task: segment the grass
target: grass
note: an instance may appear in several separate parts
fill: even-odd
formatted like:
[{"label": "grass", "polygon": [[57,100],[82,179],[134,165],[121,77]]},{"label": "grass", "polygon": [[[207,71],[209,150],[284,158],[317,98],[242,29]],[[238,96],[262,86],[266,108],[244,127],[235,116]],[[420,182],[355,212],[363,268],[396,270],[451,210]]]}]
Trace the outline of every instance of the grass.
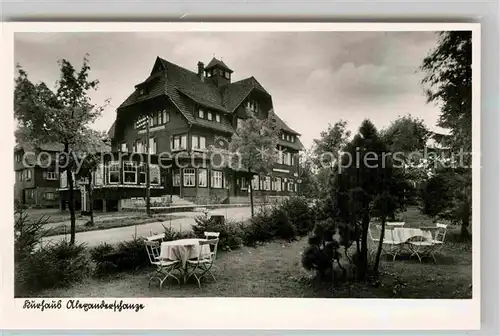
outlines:
[{"label": "grass", "polygon": [[[111,218],[97,221],[94,219],[94,226],[88,226],[84,224],[87,221],[79,221],[82,223],[76,226],[76,232],[83,232],[100,230],[144,224],[156,222],[170,221],[170,220],[186,218],[185,216],[166,214],[157,214],[150,217],[144,214],[138,215],[136,212],[134,216],[123,218]],[[69,233],[70,229],[70,222],[46,229],[46,237]]]},{"label": "grass", "polygon": [[300,298],[471,298],[472,270],[472,255],[470,245],[463,243],[447,243],[438,257],[437,262],[427,261],[420,263],[415,259],[382,260],[380,267],[381,272],[380,283],[362,283],[342,284],[332,288],[314,280],[311,273],[306,272],[301,265],[301,253],[308,242],[305,238],[292,243],[277,241],[255,248],[244,247],[238,250],[219,254],[216,263],[218,269],[215,273],[217,282],[209,278],[203,279],[201,291],[193,280],[179,287],[174,280],[160,290],[154,284],[148,289],[148,281],[154,270],[118,274],[105,280],[90,278],[70,288],[50,290],[40,293],[40,297],[190,297],[194,296],[205,297],[277,297]]},{"label": "grass", "polygon": [[[209,278],[203,279],[201,291],[194,280],[180,286],[173,280],[166,283],[160,291],[156,282],[149,289],[148,284],[149,277],[154,273],[154,268],[132,272],[124,272],[100,280],[90,276],[83,281],[70,287],[48,290],[37,295],[41,297],[224,297],[271,297],[306,298],[457,298],[465,299],[472,297],[472,253],[471,244],[458,242],[460,228],[451,226],[448,231],[445,243],[436,263],[432,260],[424,260],[421,264],[417,258],[400,257],[395,260],[382,258],[379,269],[381,273],[379,281],[342,283],[331,286],[317,281],[312,273],[305,271],[301,264],[301,254],[307,245],[307,237],[294,242],[275,241],[254,248],[245,247],[229,252],[218,252],[216,264],[218,269],[215,273],[217,282]],[[432,220],[422,215],[417,209],[411,208],[399,217],[406,222],[406,226],[415,227],[432,225]]]}]

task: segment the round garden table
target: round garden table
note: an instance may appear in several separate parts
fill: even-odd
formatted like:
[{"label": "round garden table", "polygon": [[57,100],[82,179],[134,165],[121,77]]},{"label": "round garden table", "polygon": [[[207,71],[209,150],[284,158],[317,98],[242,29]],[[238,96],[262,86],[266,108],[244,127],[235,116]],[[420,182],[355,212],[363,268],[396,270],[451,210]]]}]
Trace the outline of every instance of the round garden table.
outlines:
[{"label": "round garden table", "polygon": [[160,255],[160,259],[173,260],[180,260],[182,265],[181,271],[182,271],[184,276],[184,280],[186,280],[187,270],[187,260],[191,259],[195,259],[199,257],[201,249],[201,258],[209,258],[211,253],[209,245],[199,245],[199,241],[203,239],[193,238],[183,239],[171,241],[162,242],[161,245]]}]

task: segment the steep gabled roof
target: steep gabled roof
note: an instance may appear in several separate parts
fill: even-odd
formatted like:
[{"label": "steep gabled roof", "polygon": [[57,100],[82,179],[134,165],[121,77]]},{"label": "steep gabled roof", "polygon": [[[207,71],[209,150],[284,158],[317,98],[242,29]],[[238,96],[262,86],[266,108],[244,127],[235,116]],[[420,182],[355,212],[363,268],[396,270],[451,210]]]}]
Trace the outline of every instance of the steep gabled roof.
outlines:
[{"label": "steep gabled roof", "polygon": [[302,135],[291,128],[278,116],[274,113],[274,109],[272,109],[268,112],[270,116],[270,117],[274,118],[276,122],[276,124],[280,129],[289,133],[294,134],[299,136]]},{"label": "steep gabled roof", "polygon": [[115,134],[115,130],[116,126],[115,127],[116,122],[115,120],[109,129],[107,133],[108,137],[111,139],[113,139]]},{"label": "steep gabled roof", "polygon": [[[234,129],[230,123],[223,118],[221,123],[196,118],[189,107],[191,101],[211,109],[224,113],[233,113],[253,90],[257,90],[271,96],[253,76],[224,86],[219,89],[209,78],[201,79],[198,74],[161,58],[157,56],[152,72],[146,80],[136,86],[136,90],[120,105],[118,109],[160,96],[166,96],[175,105],[190,124],[232,133]],[[300,135],[285,124],[277,115],[277,121],[280,128],[293,134]],[[229,69],[225,63],[214,58],[205,69],[218,65]],[[112,138],[115,125],[113,124],[107,134]],[[147,92],[141,95],[139,89],[144,86],[148,88]]]},{"label": "steep gabled roof", "polygon": [[119,109],[160,96],[165,95],[166,82],[166,76],[165,72],[160,72],[155,75],[150,77],[145,81],[138,85],[146,83],[146,81],[152,82],[145,94],[141,94],[140,90],[136,89],[118,108]]},{"label": "steep gabled roof", "polygon": [[229,112],[234,112],[243,101],[250,93],[254,89],[256,89],[269,95],[269,94],[253,76],[248,78],[232,83],[226,85],[222,87],[222,98],[223,104]]}]

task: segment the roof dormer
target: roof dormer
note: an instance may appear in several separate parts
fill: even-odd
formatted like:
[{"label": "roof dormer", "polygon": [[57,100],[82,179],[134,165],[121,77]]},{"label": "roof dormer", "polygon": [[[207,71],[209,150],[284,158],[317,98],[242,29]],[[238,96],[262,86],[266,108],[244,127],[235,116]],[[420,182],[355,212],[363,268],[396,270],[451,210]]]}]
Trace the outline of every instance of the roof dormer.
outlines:
[{"label": "roof dormer", "polygon": [[220,87],[231,83],[231,74],[234,72],[221,60],[219,60],[214,57],[204,69],[205,73],[205,77],[210,79],[217,87]]}]

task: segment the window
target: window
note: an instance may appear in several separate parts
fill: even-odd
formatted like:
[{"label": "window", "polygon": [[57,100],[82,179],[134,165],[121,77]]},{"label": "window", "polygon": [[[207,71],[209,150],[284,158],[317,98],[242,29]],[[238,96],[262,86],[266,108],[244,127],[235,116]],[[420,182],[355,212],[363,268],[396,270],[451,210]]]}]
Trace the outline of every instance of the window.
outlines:
[{"label": "window", "polygon": [[109,184],[115,184],[119,183],[119,177],[120,167],[118,162],[110,162],[109,166],[108,167],[108,180]]},{"label": "window", "polygon": [[135,128],[137,129],[141,129],[146,127],[147,119],[145,116],[139,116],[135,123]]},{"label": "window", "polygon": [[160,183],[160,168],[158,165],[152,164],[150,166],[150,183],[154,185],[159,185]]},{"label": "window", "polygon": [[156,154],[157,152],[157,143],[155,138],[150,138],[149,141],[149,153],[152,154]]},{"label": "window", "polygon": [[284,153],[284,160],[283,164],[290,165],[292,165],[292,153],[286,152],[288,153]]},{"label": "window", "polygon": [[140,163],[138,167],[139,182],[140,184],[144,184],[147,182],[146,179],[147,174],[146,173],[146,168],[147,168],[145,163]]},{"label": "window", "polygon": [[254,112],[258,112],[260,109],[260,107],[258,103],[257,102],[252,100],[253,101],[248,101],[247,104],[247,108]]},{"label": "window", "polygon": [[44,195],[45,200],[55,200],[55,193],[51,192],[45,192]]},{"label": "window", "polygon": [[94,184],[97,185],[103,185],[103,180],[104,172],[103,174],[104,168],[104,166],[101,162],[94,173]]},{"label": "window", "polygon": [[181,177],[180,170],[176,169],[178,170],[174,170],[173,175],[173,179],[172,183],[174,187],[179,187],[181,184]]},{"label": "window", "polygon": [[284,140],[285,140],[285,135],[283,132],[281,135],[281,139]]},{"label": "window", "polygon": [[293,181],[289,181],[288,184],[288,191],[293,191],[294,184]]},{"label": "window", "polygon": [[194,187],[195,185],[195,169],[193,168],[185,168],[184,171],[184,186],[187,187]]},{"label": "window", "polygon": [[169,112],[165,109],[163,111],[162,109],[163,120],[163,124],[165,124],[169,122],[170,120],[170,116]]},{"label": "window", "polygon": [[212,112],[207,112],[207,118],[210,122],[211,120],[212,122],[213,118]]},{"label": "window", "polygon": [[275,190],[277,191],[281,191],[282,189],[282,182],[280,177],[277,177],[275,180]]},{"label": "window", "polygon": [[204,118],[204,110],[200,108],[198,111],[198,114],[199,118]]},{"label": "window", "polygon": [[237,118],[237,129],[242,127],[243,125],[243,121],[245,121],[241,118]]},{"label": "window", "polygon": [[21,181],[31,181],[32,177],[32,171],[29,169],[24,169],[21,174]]},{"label": "window", "polygon": [[228,71],[226,71],[225,74],[225,78],[228,79],[230,78],[230,75]]},{"label": "window", "polygon": [[294,183],[294,192],[297,192],[298,190],[298,184],[296,183]]},{"label": "window", "polygon": [[137,167],[136,163],[132,162],[124,162],[123,165],[123,180],[125,184],[136,184],[137,182]]},{"label": "window", "polygon": [[16,153],[15,157],[16,161],[17,162],[21,162],[22,160],[23,155],[20,153]]},{"label": "window", "polygon": [[127,144],[126,142],[122,142],[120,145],[120,151],[123,152],[128,152]]},{"label": "window", "polygon": [[252,184],[252,189],[255,190],[259,190],[260,179],[259,175],[255,175],[254,177],[253,175]]},{"label": "window", "polygon": [[207,187],[207,170],[205,169],[198,169],[198,183],[199,187]]},{"label": "window", "polygon": [[224,71],[221,69],[219,69],[219,72],[220,76],[224,76]]},{"label": "window", "polygon": [[47,180],[56,180],[58,179],[58,175],[57,172],[48,171],[44,171],[43,174],[43,178]]},{"label": "window", "polygon": [[30,200],[33,200],[35,198],[35,194],[34,190],[26,190],[26,198]]},{"label": "window", "polygon": [[185,135],[177,135],[172,137],[172,150],[177,150],[186,149],[186,142],[187,136]]},{"label": "window", "polygon": [[241,190],[247,190],[248,186],[247,187],[247,182],[245,177],[242,177],[241,180]]},{"label": "window", "polygon": [[271,178],[269,176],[265,176],[267,177],[264,177],[264,190],[268,191],[271,190]]},{"label": "window", "polygon": [[285,163],[284,162],[284,156],[283,147],[279,146],[278,145],[277,150],[278,150],[276,158],[276,163],[281,164]]},{"label": "window", "polygon": [[294,144],[296,137],[295,136],[291,136],[291,142],[293,142]]},{"label": "window", "polygon": [[192,135],[192,148],[195,149],[206,149],[206,138],[203,136]]},{"label": "window", "polygon": [[223,176],[221,171],[212,171],[211,178],[211,184],[213,188],[222,188],[223,186]]},{"label": "window", "polygon": [[215,118],[216,122],[220,123],[221,121],[220,116],[221,115],[217,113],[216,115],[215,113]]},{"label": "window", "polygon": [[134,152],[141,153],[145,153],[145,147],[142,140],[136,140],[135,144],[134,145]]}]

